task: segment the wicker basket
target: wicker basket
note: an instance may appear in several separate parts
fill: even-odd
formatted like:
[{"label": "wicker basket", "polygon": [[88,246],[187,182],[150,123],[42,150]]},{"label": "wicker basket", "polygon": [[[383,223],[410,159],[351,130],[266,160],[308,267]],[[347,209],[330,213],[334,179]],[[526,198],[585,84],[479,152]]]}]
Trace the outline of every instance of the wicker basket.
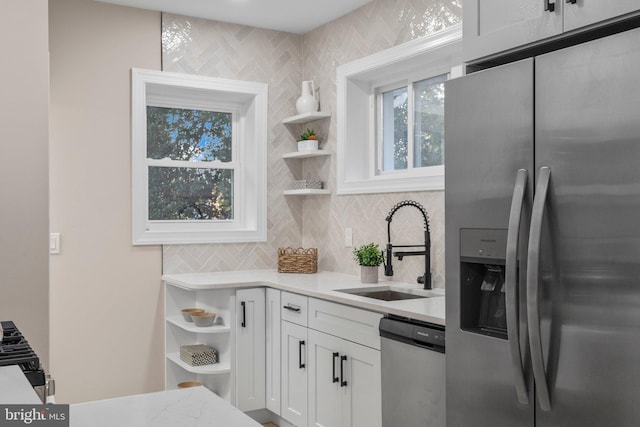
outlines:
[{"label": "wicker basket", "polygon": [[295,249],[291,248],[278,248],[278,273],[317,273],[317,248],[307,248],[309,249],[299,248]]}]

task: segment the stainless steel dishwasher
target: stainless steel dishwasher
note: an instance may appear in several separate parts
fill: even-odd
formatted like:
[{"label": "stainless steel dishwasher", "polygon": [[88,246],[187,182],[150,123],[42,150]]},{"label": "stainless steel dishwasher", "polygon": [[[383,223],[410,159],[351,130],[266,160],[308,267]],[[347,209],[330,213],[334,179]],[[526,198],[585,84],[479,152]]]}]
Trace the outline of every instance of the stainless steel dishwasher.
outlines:
[{"label": "stainless steel dishwasher", "polygon": [[444,427],[446,414],[445,399],[445,328],[441,326],[389,315],[382,318],[379,325],[381,340],[382,390],[382,411],[383,427]]}]

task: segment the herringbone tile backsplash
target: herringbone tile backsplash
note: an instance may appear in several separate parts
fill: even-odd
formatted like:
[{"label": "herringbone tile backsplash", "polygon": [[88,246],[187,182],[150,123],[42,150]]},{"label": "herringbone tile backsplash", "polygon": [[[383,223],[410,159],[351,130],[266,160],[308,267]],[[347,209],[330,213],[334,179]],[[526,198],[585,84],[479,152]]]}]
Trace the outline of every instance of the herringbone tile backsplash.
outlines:
[{"label": "herringbone tile backsplash", "polygon": [[[434,287],[444,287],[444,192],[395,193],[349,196],[335,196],[336,156],[298,161],[283,160],[281,154],[295,150],[296,127],[287,128],[280,122],[284,118],[295,114],[295,102],[300,94],[300,81],[313,79],[319,91],[321,110],[332,113],[332,119],[312,124],[321,137],[321,148],[336,153],[336,66],[429,34],[461,21],[461,0],[376,0],[362,8],[303,35],[299,35],[167,14],[163,14],[163,70],[269,83],[268,242],[260,244],[171,245],[163,247],[163,273],[180,273],[248,269],[276,268],[278,247],[289,246],[317,247],[319,251],[319,269],[358,274],[358,266],[352,261],[351,248],[344,247],[344,228],[352,228],[354,246],[374,241],[383,246],[387,242],[385,216],[397,202],[407,199],[417,200],[429,211],[432,242],[432,270]],[[394,218],[392,225],[392,241],[397,244],[420,244],[423,240],[422,216],[414,208],[403,208]],[[332,196],[286,197],[281,194],[293,179],[320,178],[332,192]],[[423,257],[411,257],[394,263],[395,280],[413,282],[424,270]]]}]

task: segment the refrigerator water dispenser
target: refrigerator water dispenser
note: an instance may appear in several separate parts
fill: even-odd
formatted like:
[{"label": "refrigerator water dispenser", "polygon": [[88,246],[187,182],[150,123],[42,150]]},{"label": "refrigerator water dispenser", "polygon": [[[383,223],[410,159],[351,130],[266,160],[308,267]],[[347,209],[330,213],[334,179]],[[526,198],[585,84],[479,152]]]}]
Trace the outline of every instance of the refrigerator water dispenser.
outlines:
[{"label": "refrigerator water dispenser", "polygon": [[507,339],[505,303],[505,266],[507,230],[497,229],[460,229],[460,268],[461,326],[465,331]]}]

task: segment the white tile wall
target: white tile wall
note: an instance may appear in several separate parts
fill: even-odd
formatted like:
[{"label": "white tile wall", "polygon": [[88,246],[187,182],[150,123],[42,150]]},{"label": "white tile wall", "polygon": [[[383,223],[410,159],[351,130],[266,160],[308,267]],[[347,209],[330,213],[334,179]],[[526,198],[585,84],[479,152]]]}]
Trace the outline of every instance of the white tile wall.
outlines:
[{"label": "white tile wall", "polygon": [[[281,196],[291,179],[320,178],[327,182],[327,187],[335,193],[335,157],[312,159],[301,162],[281,160],[282,153],[295,150],[295,126],[292,133],[280,123],[283,118],[295,114],[295,101],[300,94],[300,81],[313,79],[319,89],[321,110],[334,113],[336,109],[335,69],[339,65],[436,31],[461,21],[461,0],[376,0],[368,5],[302,36],[292,34],[164,14],[163,19],[163,70],[269,82],[269,133],[269,235],[267,244],[190,245],[164,246],[164,273],[242,269],[275,268],[277,247],[299,245],[319,248],[319,269],[358,274],[358,266],[352,261],[351,248],[344,247],[344,228],[352,227],[354,245],[376,241],[383,247],[386,242],[386,214],[397,202],[407,199],[417,200],[429,211],[432,239],[432,270],[434,286],[444,288],[444,192],[429,192],[344,196],[315,196],[302,199]],[[409,207],[399,210],[392,223],[392,241],[397,244],[420,244],[423,240],[422,218],[417,210]],[[396,280],[413,282],[423,271],[423,257],[411,257],[394,263]],[[336,153],[336,117],[312,124],[321,138],[321,147]]]},{"label": "white tile wall", "polygon": [[301,165],[294,162],[284,163],[281,154],[295,150],[295,139],[281,123],[282,118],[296,114],[295,103],[300,91],[299,84],[302,79],[302,39],[300,35],[167,14],[163,14],[163,70],[168,71],[250,81],[265,82],[269,84],[268,128],[268,243],[199,245],[170,245],[163,248],[163,273],[178,273],[246,269],[274,268],[277,248],[284,246],[299,247],[302,242],[302,199],[285,199],[282,192],[296,176],[301,175]]}]

